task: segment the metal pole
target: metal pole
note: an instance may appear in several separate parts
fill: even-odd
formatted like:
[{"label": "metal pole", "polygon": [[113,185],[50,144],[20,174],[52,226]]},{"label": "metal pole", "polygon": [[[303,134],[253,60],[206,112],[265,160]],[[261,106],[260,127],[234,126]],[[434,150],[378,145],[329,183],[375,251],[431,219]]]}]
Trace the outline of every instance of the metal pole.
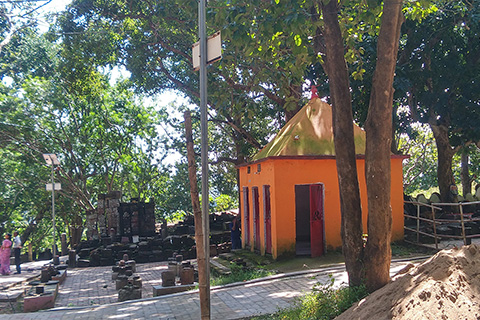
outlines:
[{"label": "metal pole", "polygon": [[52,160],[52,169],[51,173],[52,185],[52,216],[53,236],[53,256],[52,261],[55,262],[56,253],[55,238],[55,208],[54,204],[55,200],[55,188],[54,173],[54,169],[53,158]]},{"label": "metal pole", "polygon": [[209,258],[210,254],[209,227],[209,214],[208,169],[208,139],[207,106],[207,48],[206,25],[206,0],[199,0],[199,27],[200,49],[200,71],[199,75],[200,89],[201,132],[201,153],[202,175],[201,179],[202,191],[202,203],[203,225],[203,229],[205,256],[205,271],[206,283],[204,302],[206,302],[205,310],[202,310],[202,319],[210,319],[210,271]]}]

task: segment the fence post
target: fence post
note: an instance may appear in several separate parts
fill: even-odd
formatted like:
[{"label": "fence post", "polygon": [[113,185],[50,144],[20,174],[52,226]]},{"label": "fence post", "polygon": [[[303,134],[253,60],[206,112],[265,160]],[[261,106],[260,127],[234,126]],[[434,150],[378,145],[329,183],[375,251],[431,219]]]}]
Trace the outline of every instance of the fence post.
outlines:
[{"label": "fence post", "polygon": [[420,206],[421,205],[417,204],[417,229],[416,227],[417,235],[417,243],[420,243],[419,231],[420,227]]},{"label": "fence post", "polygon": [[432,205],[432,213],[433,227],[435,243],[436,248],[438,251],[438,243],[436,229],[435,211],[435,209]]},{"label": "fence post", "polygon": [[462,203],[459,203],[460,215],[461,219],[462,235],[464,243],[464,245],[467,245],[465,231],[464,218],[463,214],[463,210]]}]

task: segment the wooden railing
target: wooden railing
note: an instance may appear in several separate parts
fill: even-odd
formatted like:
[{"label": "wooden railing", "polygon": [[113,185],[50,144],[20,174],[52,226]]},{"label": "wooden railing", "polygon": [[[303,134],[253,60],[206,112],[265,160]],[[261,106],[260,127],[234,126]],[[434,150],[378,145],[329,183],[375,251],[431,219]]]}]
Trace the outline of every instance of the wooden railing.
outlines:
[{"label": "wooden railing", "polygon": [[[464,213],[463,207],[467,206],[480,204],[480,201],[455,203],[435,203],[429,204],[412,201],[405,201],[405,203],[409,203],[415,205],[417,209],[416,212],[416,216],[405,214],[404,217],[416,220],[416,229],[404,226],[404,229],[416,233],[416,244],[421,244],[420,239],[420,235],[422,235],[433,238],[435,242],[435,248],[438,249],[438,242],[443,238],[462,239],[465,246],[470,243],[472,238],[480,237],[480,234],[474,234],[466,235],[465,228],[465,222],[473,222],[480,221],[480,218],[473,218],[471,213]],[[445,224],[459,223],[461,227],[461,236],[443,234],[439,236],[437,233],[437,225]],[[455,206],[459,208],[458,212],[460,219],[440,219],[436,217],[436,211],[442,211],[441,206]],[[420,222],[423,221],[432,224],[433,234],[421,231],[420,230]],[[431,218],[432,219],[420,216],[422,206],[431,209]]]}]

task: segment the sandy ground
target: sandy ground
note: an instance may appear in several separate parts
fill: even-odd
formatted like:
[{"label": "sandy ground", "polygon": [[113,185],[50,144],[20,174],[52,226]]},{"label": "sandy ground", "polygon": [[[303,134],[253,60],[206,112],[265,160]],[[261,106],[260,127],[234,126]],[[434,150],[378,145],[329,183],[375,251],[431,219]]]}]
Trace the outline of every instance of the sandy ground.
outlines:
[{"label": "sandy ground", "polygon": [[423,263],[415,267],[411,265],[394,277],[390,283],[370,295],[335,319],[340,320],[363,319],[368,320],[398,319],[421,320],[429,319],[436,320],[454,320],[458,319],[467,320],[480,320],[480,245],[473,244],[465,247],[441,251]]}]

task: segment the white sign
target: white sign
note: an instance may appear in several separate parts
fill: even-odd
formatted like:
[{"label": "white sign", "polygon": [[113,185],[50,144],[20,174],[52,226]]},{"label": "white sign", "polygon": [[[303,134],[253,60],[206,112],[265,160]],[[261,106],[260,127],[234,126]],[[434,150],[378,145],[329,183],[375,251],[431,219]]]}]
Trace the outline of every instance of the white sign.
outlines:
[{"label": "white sign", "polygon": [[[222,32],[218,31],[211,36],[207,38],[207,64],[212,63],[221,59],[222,55],[221,44],[221,33]],[[192,58],[193,66],[195,71],[199,70],[200,66],[200,42],[195,42],[192,47]]]},{"label": "white sign", "polygon": [[43,154],[44,160],[46,161],[47,165],[58,165],[60,164],[58,159],[56,155],[57,154]]},{"label": "white sign", "polygon": [[[51,191],[53,190],[52,183],[48,183],[47,185],[46,183],[46,189],[47,191]],[[61,183],[55,183],[55,190],[61,190]]]}]

